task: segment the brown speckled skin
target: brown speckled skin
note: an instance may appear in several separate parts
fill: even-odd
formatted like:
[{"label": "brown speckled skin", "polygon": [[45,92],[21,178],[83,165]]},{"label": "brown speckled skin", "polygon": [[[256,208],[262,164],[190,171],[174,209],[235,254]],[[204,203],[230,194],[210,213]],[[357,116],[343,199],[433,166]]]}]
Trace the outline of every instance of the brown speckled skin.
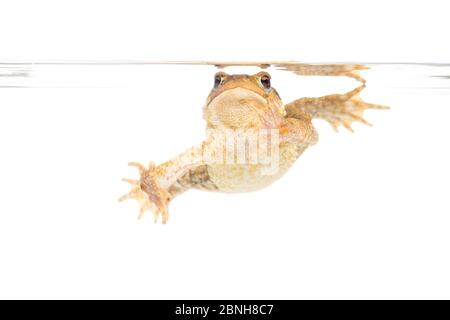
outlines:
[{"label": "brown speckled skin", "polygon": [[279,165],[275,171],[270,174],[264,174],[267,164],[258,163],[250,164],[227,164],[207,163],[202,155],[206,152],[214,152],[215,141],[208,136],[202,143],[187,150],[178,156],[157,166],[151,163],[148,169],[137,163],[130,164],[139,168],[141,180],[125,180],[132,185],[132,190],[119,200],[131,198],[136,199],[140,206],[140,216],[149,208],[154,214],[156,222],[160,215],[164,224],[168,219],[168,203],[177,195],[191,188],[232,193],[254,191],[269,185],[284,174],[307,147],[316,143],[318,136],[312,122],[312,118],[320,118],[329,122],[336,129],[340,124],[351,131],[351,123],[357,121],[368,124],[363,118],[364,109],[383,109],[387,107],[365,103],[358,95],[365,85],[363,80],[360,87],[345,94],[331,95],[319,98],[301,98],[284,106],[275,88],[265,88],[261,82],[262,76],[271,77],[265,72],[260,72],[254,75],[229,75],[221,71],[217,75],[222,81],[210,92],[203,110],[204,118],[207,123],[207,130],[218,132],[226,130],[275,130],[279,135]]}]

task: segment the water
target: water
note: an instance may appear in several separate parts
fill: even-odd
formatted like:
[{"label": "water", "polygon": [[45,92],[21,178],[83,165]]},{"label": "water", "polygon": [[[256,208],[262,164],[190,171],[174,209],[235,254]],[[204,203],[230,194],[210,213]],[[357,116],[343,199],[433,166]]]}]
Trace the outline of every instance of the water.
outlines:
[{"label": "water", "polygon": [[251,66],[260,66],[272,73],[278,73],[284,69],[296,71],[299,75],[348,76],[359,73],[358,69],[368,68],[361,72],[366,80],[375,78],[381,82],[377,84],[384,88],[402,90],[437,91],[441,94],[447,94],[450,89],[450,64],[426,63],[340,63],[308,64],[275,62],[271,64],[250,63],[208,62],[157,62],[135,61],[96,61],[74,62],[6,62],[0,63],[0,88],[108,88],[113,87],[120,88],[145,87],[145,78],[150,77],[162,67],[168,70],[177,70],[181,74],[187,71],[195,73],[202,69],[214,72],[213,66],[233,68],[239,73]]},{"label": "water", "polygon": [[[450,262],[448,256],[450,206],[448,202],[449,171],[450,65],[441,64],[365,64],[369,69],[359,71],[367,86],[360,95],[365,101],[389,106],[390,110],[368,111],[365,117],[374,127],[355,123],[353,134],[341,127],[338,134],[325,121],[314,121],[319,133],[319,142],[304,153],[286,175],[272,185],[255,193],[229,195],[217,193],[187,192],[171,203],[169,226],[154,225],[150,214],[137,221],[138,210],[135,202],[117,203],[118,197],[130,190],[121,178],[137,178],[137,171],[126,164],[131,161],[162,163],[204,138],[205,130],[202,107],[213,84],[216,68],[210,65],[155,65],[142,62],[110,63],[0,64],[0,241],[5,262],[3,275],[19,275],[4,281],[19,294],[32,283],[38,289],[48,285],[48,276],[63,279],[50,287],[69,296],[72,287],[86,287],[85,274],[93,274],[100,278],[99,287],[108,288],[122,271],[120,262],[125,262],[133,283],[151,288],[153,296],[172,295],[175,282],[186,297],[203,273],[214,280],[202,285],[206,292],[233,284],[233,290],[243,284],[234,280],[234,274],[243,273],[250,281],[244,284],[261,290],[261,279],[268,279],[280,293],[285,283],[301,289],[305,281],[311,281],[307,287],[319,295],[330,282],[337,288],[347,288],[349,278],[356,279],[350,289],[368,296],[394,286],[393,293],[412,291],[418,286],[423,292],[448,291]],[[301,97],[345,93],[361,84],[354,76],[303,76],[271,67],[272,83],[286,103]],[[230,73],[258,72],[258,66],[235,66],[224,69]],[[425,271],[433,278],[416,278]],[[215,272],[218,265],[225,266],[226,272]],[[177,263],[166,263],[168,257],[175,257]],[[23,256],[24,263],[14,263],[19,255]]]},{"label": "water", "polygon": [[[54,223],[54,219],[68,225],[65,232],[72,232],[69,222],[86,229],[85,221],[95,220],[98,226],[115,220],[119,226],[126,218],[134,221],[137,211],[134,203],[117,204],[117,198],[128,191],[128,186],[120,182],[123,177],[136,177],[136,172],[126,166],[129,161],[162,163],[204,138],[206,124],[202,118],[202,107],[212,86],[217,63],[205,64],[155,64],[142,61],[112,62],[82,62],[0,63],[0,134],[1,152],[0,211],[10,213],[2,217],[9,221],[0,225],[0,231],[9,234],[2,227],[12,223],[33,233],[33,223]],[[447,240],[448,189],[450,156],[448,149],[450,106],[450,64],[363,63],[332,66],[277,64],[266,69],[272,76],[272,84],[286,103],[299,98],[349,92],[365,81],[366,87],[360,95],[365,101],[388,106],[390,110],[368,111],[365,117],[374,127],[355,124],[353,134],[341,127],[338,135],[323,121],[314,121],[320,136],[319,143],[305,152],[291,170],[279,182],[254,194],[236,195],[224,198],[219,195],[189,194],[180,197],[171,208],[171,223],[186,225],[193,219],[213,226],[212,230],[234,228],[235,217],[208,215],[211,210],[217,211],[236,201],[234,210],[244,213],[238,220],[248,225],[270,216],[259,216],[259,212],[274,211],[289,212],[297,210],[313,215],[337,210],[340,214],[328,216],[331,222],[339,216],[358,220],[363,207],[365,217],[379,217],[370,239],[378,237],[377,232],[394,234],[396,229],[410,225],[434,228],[436,237]],[[234,66],[224,68],[227,73],[252,73],[260,71],[259,65]],[[300,208],[285,199],[290,190],[302,196]],[[417,241],[412,228],[405,235],[412,242]],[[297,234],[294,226],[307,225],[298,220],[287,234]],[[280,221],[275,222],[279,228],[291,228]],[[304,219],[303,214],[288,219]],[[275,199],[263,204],[262,199]],[[385,221],[391,221],[388,230]],[[37,211],[46,215],[34,215]]]}]

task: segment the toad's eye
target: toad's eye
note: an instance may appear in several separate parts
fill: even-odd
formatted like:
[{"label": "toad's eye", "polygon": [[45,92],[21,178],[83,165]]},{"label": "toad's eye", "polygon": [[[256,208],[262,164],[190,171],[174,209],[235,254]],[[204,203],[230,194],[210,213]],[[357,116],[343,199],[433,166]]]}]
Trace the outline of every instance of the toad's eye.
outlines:
[{"label": "toad's eye", "polygon": [[223,82],[223,78],[222,74],[216,74],[214,80],[214,88],[215,88],[219,87],[222,83]]},{"label": "toad's eye", "polygon": [[262,75],[264,76],[261,76],[260,81],[261,85],[265,88],[263,89],[270,89],[271,87],[271,85],[270,76],[266,75]]}]

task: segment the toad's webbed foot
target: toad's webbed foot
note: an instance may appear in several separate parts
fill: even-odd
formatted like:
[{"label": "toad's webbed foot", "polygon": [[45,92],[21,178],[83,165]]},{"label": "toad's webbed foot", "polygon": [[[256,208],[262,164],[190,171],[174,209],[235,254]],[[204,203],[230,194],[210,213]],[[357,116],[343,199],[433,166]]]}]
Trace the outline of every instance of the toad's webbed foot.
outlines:
[{"label": "toad's webbed foot", "polygon": [[128,199],[134,199],[138,202],[140,209],[139,217],[140,219],[146,210],[150,210],[153,212],[155,219],[155,224],[157,221],[160,215],[162,219],[162,223],[166,223],[168,219],[168,203],[170,199],[170,193],[159,185],[158,181],[157,168],[154,163],[150,163],[148,169],[139,163],[132,162],[128,165],[137,167],[140,174],[140,180],[122,179],[126,182],[130,183],[132,187],[131,191],[120,198],[119,202]]}]

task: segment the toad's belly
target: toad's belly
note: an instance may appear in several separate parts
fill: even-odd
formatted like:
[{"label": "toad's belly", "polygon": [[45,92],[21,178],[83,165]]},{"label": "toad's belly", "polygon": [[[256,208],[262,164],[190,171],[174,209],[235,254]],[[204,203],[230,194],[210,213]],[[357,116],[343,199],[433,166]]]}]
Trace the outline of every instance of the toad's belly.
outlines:
[{"label": "toad's belly", "polygon": [[292,144],[282,144],[279,149],[279,156],[272,159],[264,164],[252,164],[208,165],[208,173],[210,178],[217,188],[218,191],[225,192],[247,192],[259,190],[269,185],[279,178],[288,170],[304,149],[299,150],[298,147]]}]

